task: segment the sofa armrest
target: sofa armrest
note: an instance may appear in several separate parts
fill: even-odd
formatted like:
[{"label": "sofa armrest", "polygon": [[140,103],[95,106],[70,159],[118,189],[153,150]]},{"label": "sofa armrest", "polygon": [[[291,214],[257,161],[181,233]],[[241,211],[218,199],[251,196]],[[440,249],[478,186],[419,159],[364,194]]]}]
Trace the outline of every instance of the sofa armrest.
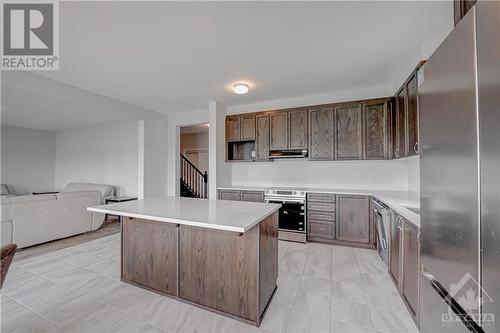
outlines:
[{"label": "sofa armrest", "polygon": [[3,220],[5,221],[1,221],[1,225],[0,229],[1,235],[1,244],[2,246],[8,244],[13,243],[13,221],[11,220]]}]

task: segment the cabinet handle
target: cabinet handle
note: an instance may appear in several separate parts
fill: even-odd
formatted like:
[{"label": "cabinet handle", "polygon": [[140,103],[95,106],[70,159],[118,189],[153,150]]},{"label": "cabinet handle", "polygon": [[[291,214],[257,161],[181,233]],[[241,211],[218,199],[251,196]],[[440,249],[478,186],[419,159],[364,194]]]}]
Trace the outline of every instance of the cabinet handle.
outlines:
[{"label": "cabinet handle", "polygon": [[419,229],[417,236],[417,244],[420,249],[421,244],[420,241],[420,237],[421,233]]},{"label": "cabinet handle", "polygon": [[415,143],[413,148],[415,153],[418,153],[418,142]]}]

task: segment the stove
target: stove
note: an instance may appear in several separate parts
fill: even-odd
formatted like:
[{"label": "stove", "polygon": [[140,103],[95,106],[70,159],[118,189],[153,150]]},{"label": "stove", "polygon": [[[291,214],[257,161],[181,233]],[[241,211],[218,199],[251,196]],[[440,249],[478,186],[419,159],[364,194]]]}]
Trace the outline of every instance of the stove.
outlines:
[{"label": "stove", "polygon": [[279,223],[278,238],[282,240],[292,241],[305,243],[307,227],[306,222],[306,188],[286,188],[270,188],[265,191],[265,202],[272,203],[278,203],[282,205],[279,211]]}]

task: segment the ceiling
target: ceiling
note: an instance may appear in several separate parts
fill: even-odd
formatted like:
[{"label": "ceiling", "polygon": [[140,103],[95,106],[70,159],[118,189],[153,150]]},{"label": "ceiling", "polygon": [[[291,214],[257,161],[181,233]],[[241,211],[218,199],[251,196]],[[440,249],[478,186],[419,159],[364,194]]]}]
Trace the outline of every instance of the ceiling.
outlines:
[{"label": "ceiling", "polygon": [[[143,108],[168,114],[207,108],[208,100],[216,100],[228,106],[354,89],[382,85],[399,85],[426,50],[435,48],[452,28],[452,6],[451,2],[299,2],[69,2],[59,3],[59,27],[60,66],[58,71],[38,71],[35,76],[41,76]],[[35,94],[31,96],[21,96],[5,88],[2,105],[13,114],[18,110],[39,106],[43,109],[68,108],[66,104],[43,99]],[[236,95],[230,90],[233,83],[242,81],[251,86],[248,95]],[[2,116],[2,122],[9,121],[9,117]]]}]

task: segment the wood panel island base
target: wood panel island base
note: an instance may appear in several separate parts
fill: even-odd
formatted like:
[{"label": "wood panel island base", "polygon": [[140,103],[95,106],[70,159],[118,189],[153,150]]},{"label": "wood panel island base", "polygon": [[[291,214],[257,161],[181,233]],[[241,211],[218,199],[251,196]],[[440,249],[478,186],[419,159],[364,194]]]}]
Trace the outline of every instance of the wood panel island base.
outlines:
[{"label": "wood panel island base", "polygon": [[[191,206],[191,214],[199,215],[203,208],[214,214],[202,223],[196,222],[201,219],[183,220],[179,219],[179,206],[174,208],[175,212],[154,216],[139,213],[138,210],[145,210],[148,199],[130,203],[117,204],[88,208],[95,212],[111,211],[122,218],[121,246],[121,280],[180,300],[254,325],[259,326],[277,287],[278,267],[278,211],[280,205],[181,198],[173,198],[175,202]],[[206,222],[219,216],[223,221],[239,214],[242,221],[241,231],[222,229],[237,229],[241,226],[214,223]],[[264,217],[258,219],[259,214]]]}]

